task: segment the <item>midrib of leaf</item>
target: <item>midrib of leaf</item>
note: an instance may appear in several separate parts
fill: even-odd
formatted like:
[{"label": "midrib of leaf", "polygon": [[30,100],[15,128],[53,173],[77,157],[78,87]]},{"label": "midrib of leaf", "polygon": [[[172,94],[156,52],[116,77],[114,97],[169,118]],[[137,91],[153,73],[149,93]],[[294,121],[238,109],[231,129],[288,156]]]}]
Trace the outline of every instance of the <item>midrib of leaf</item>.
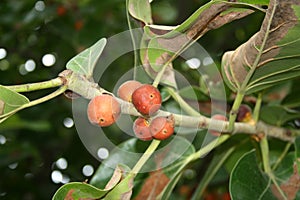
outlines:
[{"label": "midrib of leaf", "polygon": [[266,32],[264,36],[263,41],[260,47],[255,60],[249,72],[246,76],[240,89],[239,88],[239,92],[244,93],[245,93],[245,91],[249,82],[255,71],[258,66],[260,60],[265,48],[266,44],[270,31],[271,24],[274,16],[277,5],[277,1],[275,1],[274,6],[272,10],[270,18],[267,25]]},{"label": "midrib of leaf", "polygon": [[[79,61],[75,60],[74,61],[79,67],[83,72],[85,72],[86,75],[87,73],[87,72],[84,67],[81,67],[83,66],[79,63],[77,62]],[[83,60],[87,57],[81,56],[79,57],[82,57]]]}]

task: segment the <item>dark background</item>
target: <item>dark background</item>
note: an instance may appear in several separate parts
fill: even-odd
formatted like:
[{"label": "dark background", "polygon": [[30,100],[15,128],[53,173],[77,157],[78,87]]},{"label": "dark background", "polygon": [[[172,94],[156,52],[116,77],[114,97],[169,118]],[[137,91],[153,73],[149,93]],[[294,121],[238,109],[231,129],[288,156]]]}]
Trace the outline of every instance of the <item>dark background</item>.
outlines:
[{"label": "dark background", "polygon": [[[0,61],[0,85],[11,85],[48,80],[57,77],[58,73],[64,70],[66,62],[79,52],[103,37],[109,37],[120,32],[128,30],[124,0],[82,0],[68,0],[64,1],[52,0],[39,2],[30,0],[1,0],[0,5],[0,48],[6,49],[8,55]],[[63,123],[66,118],[72,118],[72,101],[62,95],[50,101],[22,111],[18,113],[4,123],[0,125],[0,155],[0,199],[49,199],[62,184],[56,184],[51,179],[52,170],[59,170],[73,181],[83,181],[89,178],[82,175],[82,167],[89,163],[96,169],[100,162],[91,156],[84,147],[77,134],[74,126],[70,128],[65,127]],[[224,51],[236,48],[240,44],[245,41],[255,32],[259,29],[259,22],[264,17],[260,14],[255,14],[211,32],[200,39],[200,43],[218,63]],[[156,24],[176,25],[182,22],[206,1],[192,1],[157,0],[152,3],[153,18]],[[114,63],[115,68],[110,68],[112,74],[130,69],[133,62],[133,55],[129,55],[121,60]],[[49,53],[55,55],[56,61],[52,67],[45,67],[42,62],[42,57]],[[35,71],[21,74],[20,69],[24,71],[24,63],[31,58],[36,64]],[[54,90],[48,90],[33,92],[25,94],[31,99],[36,99]],[[62,170],[57,168],[55,161],[63,156],[68,162],[68,168]],[[109,89],[115,80],[108,76],[103,81],[103,87]],[[36,6],[44,3],[45,7],[42,11],[37,11]],[[190,80],[194,77],[186,77]]]}]

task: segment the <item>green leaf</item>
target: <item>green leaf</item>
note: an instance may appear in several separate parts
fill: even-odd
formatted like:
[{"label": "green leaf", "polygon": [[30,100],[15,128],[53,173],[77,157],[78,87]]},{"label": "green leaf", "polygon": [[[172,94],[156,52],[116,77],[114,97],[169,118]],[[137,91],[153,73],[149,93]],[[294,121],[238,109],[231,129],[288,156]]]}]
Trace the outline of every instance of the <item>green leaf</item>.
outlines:
[{"label": "green leaf", "polygon": [[284,182],[288,180],[289,178],[293,173],[293,167],[295,160],[295,152],[289,152],[283,159],[278,166],[274,172],[274,174],[279,181],[280,179],[280,182]]},{"label": "green leaf", "polygon": [[92,77],[94,68],[107,42],[106,38],[102,38],[92,46],[88,48],[74,57],[67,63],[66,68],[71,70],[76,73],[84,75],[88,78]]},{"label": "green leaf", "polygon": [[6,87],[0,85],[0,101],[2,102],[1,105],[2,114],[4,114],[14,110],[20,107],[25,104],[29,103],[29,101],[27,97],[11,90],[6,88]]},{"label": "green leaf", "polygon": [[94,199],[98,199],[104,196],[108,191],[99,189],[93,186],[86,183],[77,182],[73,182],[64,185],[57,190],[52,199],[54,200],[71,199],[78,200],[86,198]]},{"label": "green leaf", "polygon": [[290,90],[290,93],[282,100],[281,104],[285,106],[285,107],[292,108],[300,107],[300,86],[299,88],[300,80],[298,79],[295,81],[294,81],[292,86]]},{"label": "green leaf", "polygon": [[23,95],[20,94],[5,87],[0,85],[0,123],[1,123],[11,116],[16,112],[24,105],[30,102],[28,98]]},{"label": "green leaf", "polygon": [[271,106],[263,106],[261,109],[260,114],[260,118],[267,123],[274,125],[280,126],[291,120],[295,119],[300,118],[300,112],[295,110],[288,109],[282,106],[278,106],[274,105],[275,106],[269,105]]},{"label": "green leaf", "polygon": [[232,200],[241,200],[266,199],[270,199],[274,200],[275,198],[272,193],[270,189],[270,182],[258,167],[255,151],[253,150],[244,155],[236,164],[231,174],[229,188]]},{"label": "green leaf", "polygon": [[[261,30],[249,40],[234,51],[227,52],[223,55],[222,62],[222,72],[226,82],[233,91],[242,91],[248,94],[262,90],[284,81],[300,76],[300,66],[299,62],[300,52],[298,46],[300,45],[300,41],[298,36],[300,31],[300,25],[299,21],[300,15],[300,6],[293,5],[293,2],[289,2],[287,6],[283,1],[268,8],[268,13],[265,18]],[[275,14],[276,10],[285,9],[291,6],[291,13],[287,14],[286,12]],[[286,25],[292,21],[292,24]],[[285,26],[281,26],[283,22]]]},{"label": "green leaf", "polygon": [[[106,200],[107,199],[111,199],[109,197],[113,196],[114,198],[117,193],[127,190],[123,186],[127,179],[127,177],[123,180],[120,179],[124,178],[125,171],[127,171],[130,169],[126,166],[122,166],[118,165],[113,173],[113,174],[110,179],[106,185],[104,189],[99,189],[92,185],[85,183],[74,182],[72,183],[66,184],[60,188],[59,189],[55,194],[52,200],[56,200],[65,199],[67,195],[70,199],[71,196],[74,199],[79,199],[88,198],[97,199],[101,197],[102,197],[107,194]],[[110,195],[107,195],[108,191]],[[115,198],[118,199],[122,199],[120,198]]]},{"label": "green leaf", "polygon": [[138,20],[139,20],[145,23],[146,24],[152,24],[152,21],[151,8],[149,0],[128,0],[128,10],[131,16]]}]

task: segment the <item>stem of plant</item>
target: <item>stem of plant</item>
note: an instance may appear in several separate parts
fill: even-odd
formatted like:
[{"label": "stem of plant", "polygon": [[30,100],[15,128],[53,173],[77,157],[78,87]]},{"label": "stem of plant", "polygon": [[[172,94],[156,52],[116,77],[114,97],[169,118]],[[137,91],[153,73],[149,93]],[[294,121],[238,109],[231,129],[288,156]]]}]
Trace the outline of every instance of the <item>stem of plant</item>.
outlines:
[{"label": "stem of plant", "polygon": [[155,79],[152,85],[155,87],[156,87],[158,86],[165,71],[165,70],[169,64],[173,61],[173,58],[174,60],[176,56],[175,55],[177,54],[174,54],[163,66],[161,70],[160,70],[155,78]]},{"label": "stem of plant", "polygon": [[190,155],[187,159],[190,159],[192,161],[196,160],[200,158],[208,153],[212,150],[220,145],[226,141],[230,138],[230,135],[226,134],[224,134],[222,135],[211,142],[196,152]]},{"label": "stem of plant", "polygon": [[133,79],[136,80],[137,72],[138,55],[135,41],[134,35],[132,31],[132,27],[130,21],[129,11],[128,9],[129,5],[128,1],[130,0],[126,0],[126,15],[128,26],[130,33],[132,43],[134,52],[134,64]]},{"label": "stem of plant", "polygon": [[160,82],[161,79],[165,71],[165,70],[170,63],[172,63],[172,61],[178,57],[178,55],[187,49],[196,41],[202,36],[200,35],[194,40],[190,39],[188,43],[186,44],[185,44],[178,49],[172,56],[163,66],[161,70],[160,70],[155,78],[155,79],[152,85],[155,87],[157,87]]},{"label": "stem of plant", "polygon": [[[272,20],[269,20],[267,31],[264,37],[262,42],[261,47],[258,52],[255,60],[245,78],[240,88],[234,103],[230,114],[229,125],[229,130],[233,131],[234,125],[235,119],[236,121],[237,111],[242,101],[245,94],[245,92],[248,86],[248,84],[256,69],[259,63],[261,57],[263,53],[263,50],[266,44],[267,39],[269,35],[271,24]],[[277,6],[274,6],[270,18],[272,19],[275,13],[276,7]]]},{"label": "stem of plant", "polygon": [[259,118],[260,110],[262,102],[262,93],[259,93],[255,106],[253,113],[253,118],[256,124],[258,122]]},{"label": "stem of plant", "polygon": [[198,112],[187,103],[184,100],[174,89],[170,87],[166,87],[166,88],[169,93],[173,98],[180,106],[186,113],[192,116],[200,116],[202,115]]},{"label": "stem of plant", "polygon": [[34,106],[41,103],[45,102],[60,95],[66,91],[67,90],[67,86],[63,86],[61,87],[52,93],[41,98],[31,101],[30,102],[23,105],[17,108],[16,109],[4,114],[0,116],[0,123],[1,123],[5,120],[10,116],[14,114],[19,111],[29,107]]},{"label": "stem of plant", "polygon": [[151,143],[147,149],[143,154],[142,156],[133,168],[129,174],[136,174],[140,171],[143,166],[147,161],[153,153],[157,148],[159,145],[161,141],[159,140],[155,140],[154,138]]},{"label": "stem of plant", "polygon": [[33,83],[23,84],[19,85],[5,86],[7,88],[16,92],[28,92],[45,89],[57,87],[61,86],[64,84],[62,78],[58,77],[57,78],[50,80],[41,82]]},{"label": "stem of plant", "polygon": [[232,107],[230,112],[229,121],[229,125],[228,130],[229,132],[233,132],[234,130],[234,124],[236,120],[238,111],[241,104],[243,100],[244,96],[244,92],[238,92]]},{"label": "stem of plant", "polygon": [[287,199],[284,193],[281,189],[278,183],[277,182],[275,177],[270,166],[269,153],[269,148],[268,141],[266,136],[265,136],[261,139],[260,144],[262,158],[263,166],[265,172],[270,178],[274,184],[276,188],[280,194],[282,198],[286,200]]}]

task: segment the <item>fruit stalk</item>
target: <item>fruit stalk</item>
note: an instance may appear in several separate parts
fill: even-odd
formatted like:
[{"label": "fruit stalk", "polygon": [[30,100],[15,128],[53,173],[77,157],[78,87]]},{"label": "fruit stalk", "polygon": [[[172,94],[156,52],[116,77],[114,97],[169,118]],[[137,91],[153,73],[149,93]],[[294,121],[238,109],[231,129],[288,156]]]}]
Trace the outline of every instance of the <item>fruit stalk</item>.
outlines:
[{"label": "fruit stalk", "polygon": [[142,156],[133,168],[130,173],[131,174],[135,174],[139,173],[139,172],[144,165],[160,144],[160,140],[155,140],[154,138],[151,143],[147,149],[143,154]]},{"label": "fruit stalk", "polygon": [[4,86],[7,88],[16,92],[28,92],[45,89],[57,87],[62,86],[64,83],[63,79],[61,77],[57,77],[57,78],[47,81],[39,82],[35,83],[31,83],[18,85]]}]

